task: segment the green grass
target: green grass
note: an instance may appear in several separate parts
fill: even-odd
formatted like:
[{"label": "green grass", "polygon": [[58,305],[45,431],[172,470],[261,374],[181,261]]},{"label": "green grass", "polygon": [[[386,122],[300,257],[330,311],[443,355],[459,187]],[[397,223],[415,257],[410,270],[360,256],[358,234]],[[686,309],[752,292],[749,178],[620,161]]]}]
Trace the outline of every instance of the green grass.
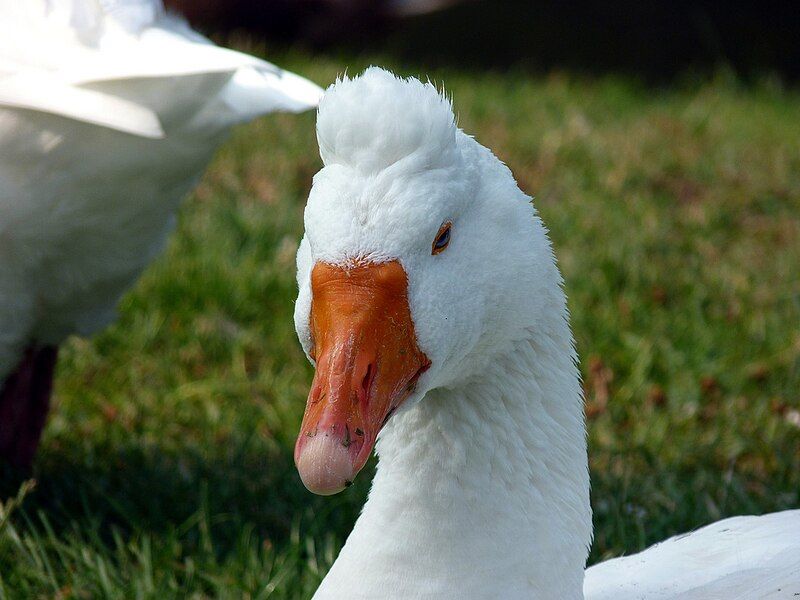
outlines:
[{"label": "green grass", "polygon": [[[800,506],[800,192],[800,95],[770,82],[744,89],[728,76],[656,90],[618,78],[577,79],[561,73],[544,78],[512,73],[431,73],[453,94],[460,124],[504,159],[536,202],[551,232],[566,282],[587,392],[596,538],[591,561],[639,549],[655,541],[724,516]],[[0,516],[0,598],[309,598],[342,544],[369,489],[369,471],[337,498],[317,498],[305,492],[293,468],[292,450],[311,374],[293,333],[294,252],[302,230],[303,201],[320,163],[316,152],[313,114],[271,116],[238,130],[219,153],[197,190],[183,205],[178,229],[167,250],[121,304],[119,323],[91,341],[72,339],[62,350],[53,410],[35,470],[37,485],[18,506],[7,500]],[[341,61],[279,56],[285,65],[326,84],[347,66],[352,74],[373,60]],[[421,67],[393,65],[406,74],[424,74]],[[17,490],[5,480],[6,496]]]}]

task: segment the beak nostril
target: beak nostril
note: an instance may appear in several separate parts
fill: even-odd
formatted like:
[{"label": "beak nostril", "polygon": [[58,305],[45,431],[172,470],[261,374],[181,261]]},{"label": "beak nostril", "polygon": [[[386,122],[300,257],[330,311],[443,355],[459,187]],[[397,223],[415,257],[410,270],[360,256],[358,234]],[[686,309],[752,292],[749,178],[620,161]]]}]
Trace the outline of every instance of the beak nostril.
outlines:
[{"label": "beak nostril", "polygon": [[308,402],[309,406],[313,406],[323,400],[326,396],[327,392],[320,387],[315,387],[309,397]]},{"label": "beak nostril", "polygon": [[375,370],[372,363],[368,364],[366,372],[362,380],[361,385],[361,390],[364,398],[367,398],[369,396],[369,392],[372,385],[372,382]]}]

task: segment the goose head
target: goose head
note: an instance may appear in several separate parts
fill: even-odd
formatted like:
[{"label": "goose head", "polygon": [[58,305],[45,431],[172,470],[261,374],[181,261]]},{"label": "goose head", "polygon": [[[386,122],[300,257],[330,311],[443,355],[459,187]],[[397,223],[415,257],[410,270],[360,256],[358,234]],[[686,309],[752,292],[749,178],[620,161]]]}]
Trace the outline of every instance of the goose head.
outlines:
[{"label": "goose head", "polygon": [[[370,68],[359,77],[339,79],[326,93],[319,107],[317,133],[324,168],[315,175],[304,217],[305,232],[297,256],[299,294],[294,311],[298,338],[316,370],[295,450],[295,461],[306,488],[318,494],[334,494],[347,487],[367,460],[380,433],[394,415],[424,401],[431,389],[464,385],[499,352],[553,316],[548,304],[562,301],[560,282],[545,230],[504,164],[456,126],[451,103],[431,83],[399,78],[380,68]],[[556,318],[564,319],[560,306]]]}]

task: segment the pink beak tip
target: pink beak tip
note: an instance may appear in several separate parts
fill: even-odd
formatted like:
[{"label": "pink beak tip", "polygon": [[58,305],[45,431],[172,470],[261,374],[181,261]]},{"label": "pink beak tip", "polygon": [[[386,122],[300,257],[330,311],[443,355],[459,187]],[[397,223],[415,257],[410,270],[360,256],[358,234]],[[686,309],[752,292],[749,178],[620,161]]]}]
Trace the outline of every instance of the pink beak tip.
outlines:
[{"label": "pink beak tip", "polygon": [[320,495],[333,495],[343,490],[351,484],[356,473],[351,454],[336,436],[318,435],[312,438],[307,439],[298,452],[296,458],[296,465],[302,481],[306,488],[313,493]]}]

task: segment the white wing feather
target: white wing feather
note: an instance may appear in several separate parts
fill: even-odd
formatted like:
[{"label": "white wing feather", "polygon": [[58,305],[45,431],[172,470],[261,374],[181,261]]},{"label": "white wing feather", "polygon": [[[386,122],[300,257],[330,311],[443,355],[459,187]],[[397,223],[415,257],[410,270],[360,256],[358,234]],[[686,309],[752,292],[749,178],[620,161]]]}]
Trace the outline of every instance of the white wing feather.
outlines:
[{"label": "white wing feather", "polygon": [[0,79],[0,107],[23,109],[48,113],[89,123],[148,138],[162,138],[164,134],[157,116],[152,110],[130,101],[96,91],[78,88],[44,75],[28,74],[19,74]]},{"label": "white wing feather", "polygon": [[318,105],[323,92],[317,85],[291,72],[278,69],[270,70],[250,67],[239,69],[221,95],[226,105],[243,119],[248,119],[264,113],[275,111],[301,112]]},{"label": "white wing feather", "polygon": [[692,533],[669,539],[637,554],[600,563],[587,570],[584,588],[586,600],[713,600],[800,599],[800,509],[759,516],[734,517],[711,524]]},{"label": "white wing feather", "polygon": [[[137,81],[203,75],[229,74],[233,84],[225,86],[224,101],[233,110],[242,109],[241,121],[275,110],[299,111],[315,107],[322,92],[319,87],[264,60],[216,45],[190,28],[182,18],[165,12],[159,0],[0,0],[0,75],[18,73],[47,73],[68,84],[78,86],[113,81],[130,81],[131,88],[135,88]],[[135,99],[136,89],[123,95],[129,100]],[[158,114],[158,106],[149,106]]]}]

